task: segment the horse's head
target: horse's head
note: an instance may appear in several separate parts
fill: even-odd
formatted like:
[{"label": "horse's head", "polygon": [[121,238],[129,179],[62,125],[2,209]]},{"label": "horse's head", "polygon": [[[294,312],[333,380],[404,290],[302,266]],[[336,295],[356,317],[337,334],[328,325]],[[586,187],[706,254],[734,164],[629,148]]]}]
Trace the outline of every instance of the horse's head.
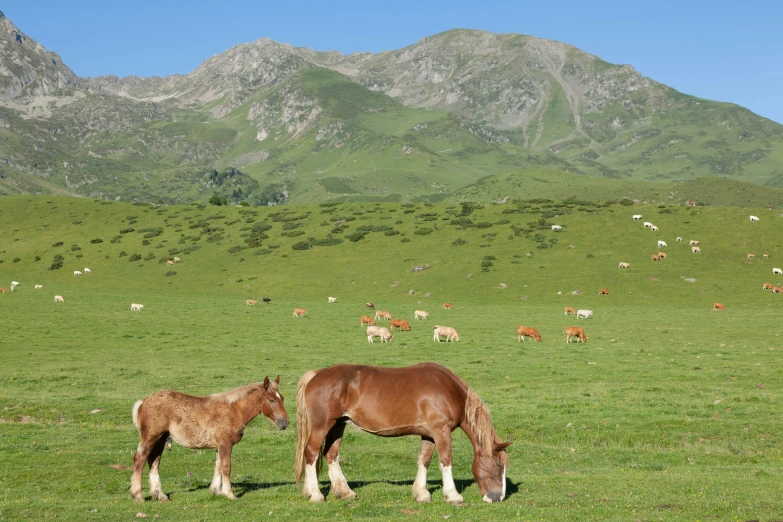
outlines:
[{"label": "horse's head", "polygon": [[480,491],[483,500],[488,503],[499,502],[505,498],[506,492],[506,472],[509,462],[508,455],[506,449],[512,442],[501,442],[497,437],[492,446],[492,450],[490,455],[480,455],[476,453],[472,466],[472,470]]},{"label": "horse's head", "polygon": [[280,430],[285,430],[289,423],[288,415],[284,405],[284,398],[279,392],[280,375],[274,381],[270,381],[267,375],[264,380],[263,385],[264,393],[262,399],[262,413],[277,425]]}]

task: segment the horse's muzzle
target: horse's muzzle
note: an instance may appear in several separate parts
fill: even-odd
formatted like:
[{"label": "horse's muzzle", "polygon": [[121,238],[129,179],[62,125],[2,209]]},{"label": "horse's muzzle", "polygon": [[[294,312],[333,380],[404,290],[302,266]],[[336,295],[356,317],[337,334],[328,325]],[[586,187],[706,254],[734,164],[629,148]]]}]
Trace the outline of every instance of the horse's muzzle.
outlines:
[{"label": "horse's muzzle", "polygon": [[499,502],[503,500],[503,495],[502,491],[489,491],[484,495],[483,500],[488,503],[492,503]]},{"label": "horse's muzzle", "polygon": [[276,422],[277,426],[278,426],[279,430],[285,430],[288,426],[290,421],[286,418],[278,418]]}]

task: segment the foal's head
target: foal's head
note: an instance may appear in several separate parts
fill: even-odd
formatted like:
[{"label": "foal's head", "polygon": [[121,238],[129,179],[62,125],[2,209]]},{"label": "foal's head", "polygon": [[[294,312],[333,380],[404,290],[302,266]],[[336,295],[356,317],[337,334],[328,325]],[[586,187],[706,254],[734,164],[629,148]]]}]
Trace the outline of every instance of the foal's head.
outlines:
[{"label": "foal's head", "polygon": [[488,503],[499,502],[505,498],[506,492],[506,468],[508,467],[509,461],[506,449],[512,442],[501,442],[496,436],[492,446],[491,453],[486,455],[475,454],[472,470],[480,491],[483,500]]},{"label": "foal's head", "polygon": [[261,398],[262,413],[277,425],[280,430],[285,430],[289,423],[288,415],[284,405],[284,398],[279,392],[279,388],[280,376],[278,375],[275,381],[271,381],[266,376],[263,383],[263,394]]}]

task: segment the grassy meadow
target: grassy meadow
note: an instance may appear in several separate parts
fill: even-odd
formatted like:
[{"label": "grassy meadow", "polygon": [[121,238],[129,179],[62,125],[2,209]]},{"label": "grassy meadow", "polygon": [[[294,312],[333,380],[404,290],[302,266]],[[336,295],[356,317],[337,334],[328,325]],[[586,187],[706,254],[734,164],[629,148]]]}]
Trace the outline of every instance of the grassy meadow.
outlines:
[{"label": "grassy meadow", "polygon": [[[0,287],[19,280],[18,291],[0,294],[3,333],[0,351],[0,520],[129,520],[145,516],[159,520],[355,519],[412,520],[770,520],[783,519],[781,408],[783,384],[780,327],[783,297],[761,289],[764,282],[781,283],[771,268],[783,266],[782,214],[762,209],[603,204],[538,200],[501,205],[365,203],[262,208],[136,205],[59,197],[14,196],[0,199]],[[437,464],[431,466],[428,483],[434,502],[420,505],[410,497],[419,445],[418,438],[384,439],[348,428],[341,453],[342,469],[359,498],[310,506],[294,483],[295,383],[304,371],[339,363],[406,365],[422,361],[443,363],[468,382],[488,404],[499,436],[511,441],[508,499],[498,505],[484,505],[471,475],[472,448],[461,430],[455,431],[454,476],[466,502],[460,509],[444,503]],[[215,452],[174,447],[163,454],[160,477],[171,502],[135,504],[129,496],[130,468],[139,437],[130,419],[135,400],[167,387],[202,396],[278,375],[292,425],[282,433],[262,416],[251,423],[233,453],[232,481],[237,502],[208,492]],[[413,332],[396,332],[392,344],[369,344],[358,321],[367,300],[412,324]],[[459,343],[435,343],[431,337],[434,324],[454,326],[462,337]],[[572,324],[586,328],[588,343],[566,344],[561,331]],[[517,325],[535,326],[544,338],[542,343],[516,341]],[[563,306],[594,310],[589,321],[564,316]],[[661,228],[657,235],[630,218],[637,212]],[[416,308],[430,311],[428,322],[412,321]],[[309,309],[304,320],[291,317],[294,306]],[[667,251],[667,261],[651,263],[650,254]],[[698,239],[703,253],[692,254],[687,241]],[[144,303],[144,311],[130,313],[131,302]],[[715,301],[724,302],[727,312],[712,312]],[[86,267],[93,271],[78,278],[72,272]],[[175,255],[183,260],[170,267],[164,262]],[[612,295],[598,296],[598,287],[608,287]],[[244,305],[247,298],[260,300],[256,308]],[[329,489],[326,473],[321,473],[322,490]],[[439,307],[445,301],[456,303],[451,311]]]}]

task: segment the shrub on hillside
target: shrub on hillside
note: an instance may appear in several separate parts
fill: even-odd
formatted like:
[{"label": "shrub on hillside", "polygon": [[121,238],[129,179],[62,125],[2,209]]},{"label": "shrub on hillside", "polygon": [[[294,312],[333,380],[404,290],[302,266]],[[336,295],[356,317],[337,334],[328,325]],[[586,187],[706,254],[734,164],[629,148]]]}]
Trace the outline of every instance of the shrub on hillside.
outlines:
[{"label": "shrub on hillside", "polygon": [[139,254],[134,254],[129,257],[129,262],[134,262],[142,259],[142,256]]},{"label": "shrub on hillside", "polygon": [[177,272],[175,271],[169,271],[164,275],[167,276],[173,276],[177,274]]},{"label": "shrub on hillside", "polygon": [[419,228],[414,231],[415,234],[418,235],[424,236],[428,235],[434,231],[433,229],[429,228]]},{"label": "shrub on hillside", "polygon": [[78,251],[82,249],[77,245],[75,244],[73,245],[71,245],[70,250],[73,251]]},{"label": "shrub on hillside", "polygon": [[351,234],[345,236],[345,238],[350,240],[352,242],[356,242],[362,239],[366,234],[366,232],[362,232],[358,231]]},{"label": "shrub on hillside", "polygon": [[52,244],[52,247],[56,247],[63,246],[64,243],[61,241],[55,242],[57,243]]},{"label": "shrub on hillside", "polygon": [[53,261],[49,268],[52,271],[60,269],[63,265],[64,261],[64,257],[60,254],[56,254],[53,259]]},{"label": "shrub on hillside", "polygon": [[457,246],[466,244],[469,242],[461,238],[459,238],[452,242],[452,245],[457,245]]},{"label": "shrub on hillside", "polygon": [[95,238],[97,239],[90,240],[91,245],[92,244],[96,244],[101,243],[104,241],[100,238]]}]

